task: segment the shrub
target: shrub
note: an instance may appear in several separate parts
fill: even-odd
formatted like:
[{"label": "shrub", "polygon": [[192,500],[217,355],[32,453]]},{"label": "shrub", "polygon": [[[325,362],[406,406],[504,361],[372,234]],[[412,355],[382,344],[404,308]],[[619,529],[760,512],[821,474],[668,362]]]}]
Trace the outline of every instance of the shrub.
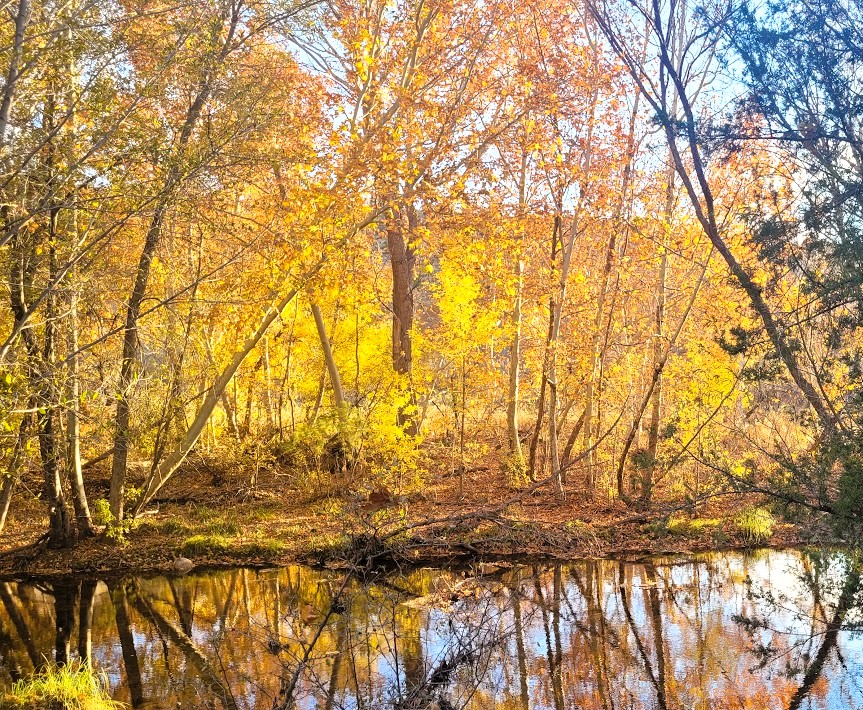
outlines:
[{"label": "shrub", "polygon": [[110,510],[110,505],[107,499],[100,498],[95,501],[94,508],[93,519],[96,524],[105,526],[106,533],[109,538],[121,543],[125,541],[126,534],[130,531],[133,521],[130,517],[121,524],[117,524],[115,519]]}]

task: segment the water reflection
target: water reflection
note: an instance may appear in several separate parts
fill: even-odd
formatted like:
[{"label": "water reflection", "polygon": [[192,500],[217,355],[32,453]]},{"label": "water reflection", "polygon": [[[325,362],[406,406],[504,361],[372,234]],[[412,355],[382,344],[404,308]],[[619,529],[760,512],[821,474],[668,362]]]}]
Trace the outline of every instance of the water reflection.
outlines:
[{"label": "water reflection", "polygon": [[261,571],[239,569],[175,578],[129,578],[123,581],[64,580],[53,583],[0,583],[0,677],[6,685],[53,659],[85,658],[107,673],[115,697],[135,708],[341,708],[410,710],[568,708],[863,708],[863,638],[858,632],[863,620],[859,561],[844,553],[809,555],[786,551],[766,551],[752,554],[715,554],[687,560],[632,564],[602,561],[538,567],[488,568],[477,571],[416,570],[363,584],[346,574],[326,573],[300,567]]}]

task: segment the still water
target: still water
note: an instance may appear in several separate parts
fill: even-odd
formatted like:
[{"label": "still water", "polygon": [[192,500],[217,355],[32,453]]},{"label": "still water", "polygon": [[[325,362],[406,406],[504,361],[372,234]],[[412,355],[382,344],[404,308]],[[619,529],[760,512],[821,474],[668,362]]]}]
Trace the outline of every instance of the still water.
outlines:
[{"label": "still water", "polygon": [[114,696],[134,708],[337,708],[418,710],[548,708],[685,708],[863,708],[863,601],[859,560],[843,553],[816,554],[793,551],[758,551],[628,563],[609,561],[497,568],[487,565],[467,570],[419,569],[363,581],[341,572],[323,572],[300,566],[268,570],[237,569],[198,573],[183,577],[129,578],[121,582],[74,579],[45,582],[0,582],[0,684],[8,684],[50,660],[87,658],[106,675]]}]

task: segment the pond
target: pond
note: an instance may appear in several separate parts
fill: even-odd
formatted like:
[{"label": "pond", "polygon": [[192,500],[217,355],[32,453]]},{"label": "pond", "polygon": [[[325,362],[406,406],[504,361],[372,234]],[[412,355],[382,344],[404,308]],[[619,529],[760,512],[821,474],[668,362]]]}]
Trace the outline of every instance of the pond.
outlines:
[{"label": "pond", "polygon": [[414,569],[361,581],[349,574],[297,566],[268,570],[236,569],[201,572],[182,577],[0,582],[0,683],[7,685],[50,660],[88,659],[105,674],[113,696],[134,708],[335,708],[424,710],[518,708],[820,708],[863,708],[863,606],[859,560],[849,554],[764,550],[627,563],[606,560],[531,566],[478,565],[467,569]]}]

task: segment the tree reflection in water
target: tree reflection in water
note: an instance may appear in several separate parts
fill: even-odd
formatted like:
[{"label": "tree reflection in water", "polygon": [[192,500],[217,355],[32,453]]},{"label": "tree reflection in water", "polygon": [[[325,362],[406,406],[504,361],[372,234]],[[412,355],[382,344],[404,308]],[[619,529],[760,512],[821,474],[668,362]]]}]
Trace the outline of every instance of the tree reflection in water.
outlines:
[{"label": "tree reflection in water", "polygon": [[732,553],[638,564],[598,561],[553,566],[500,568],[481,578],[469,571],[415,570],[362,583],[348,575],[297,567],[274,570],[234,569],[178,578],[131,578],[107,583],[93,580],[0,583],[0,673],[5,684],[40,668],[48,658],[60,663],[81,657],[107,673],[115,697],[134,708],[323,709],[392,710],[621,708],[853,708],[863,706],[861,559],[846,553],[805,554],[793,551],[764,551],[747,555]]},{"label": "tree reflection in water", "polygon": [[[769,586],[750,579],[746,580],[747,598],[755,603],[751,613],[738,615],[735,620],[747,631],[759,660],[758,668],[766,670],[780,665],[786,677],[800,679],[799,685],[788,704],[790,710],[801,708],[808,697],[822,695],[825,676],[824,667],[833,657],[844,672],[851,672],[842,651],[838,646],[841,632],[851,635],[863,629],[863,590],[861,586],[861,559],[859,553],[830,552],[810,554],[801,558],[795,584]],[[776,624],[776,616],[787,620],[784,627]]]}]

